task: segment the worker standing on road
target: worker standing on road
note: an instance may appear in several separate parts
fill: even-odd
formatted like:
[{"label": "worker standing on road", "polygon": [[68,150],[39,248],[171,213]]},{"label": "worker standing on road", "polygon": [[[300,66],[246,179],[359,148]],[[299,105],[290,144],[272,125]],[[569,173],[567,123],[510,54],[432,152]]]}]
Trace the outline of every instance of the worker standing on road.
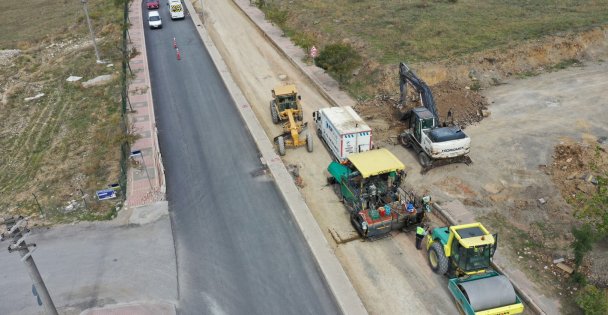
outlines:
[{"label": "worker standing on road", "polygon": [[425,225],[419,225],[416,229],[416,249],[420,250],[421,248],[422,241],[424,237],[427,233],[428,229]]}]

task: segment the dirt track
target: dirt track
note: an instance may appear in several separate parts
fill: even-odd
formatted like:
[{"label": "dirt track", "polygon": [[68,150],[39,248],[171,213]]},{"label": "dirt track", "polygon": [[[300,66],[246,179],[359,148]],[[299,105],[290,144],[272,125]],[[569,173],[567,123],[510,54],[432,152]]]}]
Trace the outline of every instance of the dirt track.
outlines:
[{"label": "dirt track", "polygon": [[[590,139],[608,134],[605,124],[608,113],[601,109],[608,101],[604,91],[608,85],[608,64],[588,66],[507,83],[486,92],[490,105],[491,116],[478,125],[471,126],[466,130],[473,140],[472,154],[473,166],[451,165],[433,170],[424,176],[419,175],[420,166],[412,153],[399,146],[388,146],[410,169],[407,182],[419,190],[429,189],[437,202],[459,200],[479,216],[499,210],[513,223],[527,231],[531,222],[545,221],[548,217],[568,219],[558,211],[564,203],[550,179],[538,166],[550,164],[553,147],[563,137]],[[413,235],[397,234],[391,238],[371,243],[353,241],[339,245],[332,241],[331,230],[344,239],[355,234],[349,223],[345,209],[338,201],[332,190],[325,186],[325,169],[331,158],[320,143],[315,143],[315,151],[311,154],[304,149],[289,150],[284,160],[288,164],[299,165],[304,186],[301,190],[306,201],[363,300],[368,311],[373,314],[386,314],[407,311],[418,314],[457,313],[445,287],[445,279],[432,274],[427,266],[423,253],[413,250]],[[233,75],[251,104],[270,139],[279,134],[280,128],[272,124],[268,108],[271,88],[280,83],[279,75],[287,75],[287,81],[297,84],[303,99],[306,121],[310,120],[312,110],[329,105],[290,64],[285,61],[229,0],[206,3],[206,25],[231,69]],[[548,198],[547,207],[536,207],[536,200],[541,197]],[[564,228],[558,220],[550,228]]]}]

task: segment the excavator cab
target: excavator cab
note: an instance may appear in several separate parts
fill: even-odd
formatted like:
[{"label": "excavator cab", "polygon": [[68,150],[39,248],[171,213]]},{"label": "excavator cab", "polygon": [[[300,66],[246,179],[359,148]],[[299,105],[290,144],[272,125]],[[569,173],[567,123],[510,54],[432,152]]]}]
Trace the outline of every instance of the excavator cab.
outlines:
[{"label": "excavator cab", "polygon": [[429,130],[435,128],[437,123],[435,118],[429,110],[423,107],[422,107],[412,109],[408,115],[409,119],[409,128],[415,139],[419,144],[422,143],[422,132],[425,130]]}]

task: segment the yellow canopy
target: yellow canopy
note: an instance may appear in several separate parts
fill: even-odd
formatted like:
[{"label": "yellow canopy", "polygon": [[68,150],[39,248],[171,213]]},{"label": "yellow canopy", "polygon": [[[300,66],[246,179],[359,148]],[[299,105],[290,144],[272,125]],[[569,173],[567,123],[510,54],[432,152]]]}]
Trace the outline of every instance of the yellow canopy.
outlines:
[{"label": "yellow canopy", "polygon": [[399,170],[403,170],[405,167],[403,163],[387,149],[380,149],[351,154],[348,156],[348,160],[352,163],[365,179],[372,176],[383,174]]},{"label": "yellow canopy", "polygon": [[461,245],[466,248],[485,245],[491,245],[495,243],[494,237],[490,233],[482,224],[478,222],[473,223],[460,225],[450,227],[456,237]]},{"label": "yellow canopy", "polygon": [[276,86],[274,89],[275,95],[285,95],[295,93],[297,93],[297,90],[295,85],[291,84],[292,85]]}]

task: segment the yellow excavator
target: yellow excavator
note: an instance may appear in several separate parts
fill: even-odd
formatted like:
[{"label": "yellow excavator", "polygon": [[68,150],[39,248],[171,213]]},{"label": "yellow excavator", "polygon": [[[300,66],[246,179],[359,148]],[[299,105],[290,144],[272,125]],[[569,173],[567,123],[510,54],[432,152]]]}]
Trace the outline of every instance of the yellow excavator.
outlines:
[{"label": "yellow excavator", "polygon": [[304,131],[307,127],[307,123],[302,123],[303,117],[303,113],[300,102],[301,96],[300,97],[294,84],[275,87],[272,91],[272,95],[273,99],[270,103],[270,110],[273,123],[277,124],[282,121],[286,121],[283,125],[283,133],[273,139],[278,147],[278,151],[281,156],[285,155],[287,147],[295,148],[306,145],[308,153],[313,151],[313,144],[312,135],[306,132],[303,138]]}]

